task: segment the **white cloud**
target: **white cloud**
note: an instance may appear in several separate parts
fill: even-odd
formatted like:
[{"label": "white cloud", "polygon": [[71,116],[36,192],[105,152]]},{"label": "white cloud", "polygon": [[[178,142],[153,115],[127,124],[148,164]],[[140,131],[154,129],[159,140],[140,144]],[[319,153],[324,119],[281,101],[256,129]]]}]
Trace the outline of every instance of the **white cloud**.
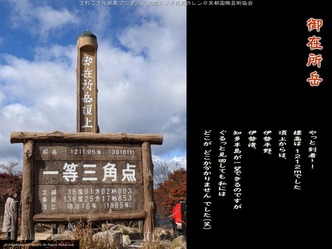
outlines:
[{"label": "white cloud", "polygon": [[1,107],[6,97],[4,93],[1,91],[0,92],[0,105]]},{"label": "white cloud", "polygon": [[26,29],[30,32],[35,35],[37,34],[42,40],[46,40],[52,31],[61,32],[67,25],[79,23],[79,18],[74,12],[70,12],[68,9],[64,8],[59,9],[55,9],[48,5],[44,5],[41,3],[37,3],[27,0],[12,0],[7,2],[11,8],[11,21],[14,28],[21,28]]},{"label": "white cloud", "polygon": [[13,104],[7,106],[3,108],[3,121],[8,124],[11,124],[10,128],[15,128],[22,129],[27,128],[29,129],[34,128],[38,129],[38,127],[43,127],[48,126],[46,113],[41,112],[35,108],[29,108],[21,104]]},{"label": "white cloud", "polygon": [[[119,38],[122,45],[126,47],[135,53],[144,55],[153,60],[161,60],[165,62],[169,60],[169,55],[178,55],[184,58],[185,49],[185,36],[186,30],[185,19],[186,21],[185,11],[179,7],[152,7],[148,8],[144,7],[139,9],[138,13],[142,15],[141,19],[143,20],[141,24],[134,25],[125,29]],[[178,47],[183,50],[179,53]]]},{"label": "white cloud", "polygon": [[66,97],[69,93],[70,89],[70,81],[74,86],[76,81],[75,72],[72,74],[73,68],[68,68],[68,65],[58,61],[54,61],[46,60],[42,61],[38,60],[32,61],[22,59],[12,56],[6,56],[5,58],[6,66],[0,68],[0,81],[4,85],[8,95],[17,98],[21,98],[24,102],[29,104],[29,105],[44,104],[48,103],[48,93],[51,95],[55,94]]}]

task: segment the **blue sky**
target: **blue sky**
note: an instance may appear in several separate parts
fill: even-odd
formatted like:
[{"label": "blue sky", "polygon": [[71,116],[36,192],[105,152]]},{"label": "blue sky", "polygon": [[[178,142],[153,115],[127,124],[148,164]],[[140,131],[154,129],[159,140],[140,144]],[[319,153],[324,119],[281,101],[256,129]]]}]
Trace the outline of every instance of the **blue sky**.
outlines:
[{"label": "blue sky", "polygon": [[22,161],[23,144],[10,144],[10,133],[14,131],[35,132],[52,132],[56,130],[63,132],[76,132],[76,95],[77,37],[87,29],[97,36],[98,48],[97,54],[98,118],[101,133],[116,133],[120,132],[140,134],[161,134],[163,138],[163,145],[152,145],[152,154],[168,161],[172,157],[186,155],[186,7],[166,4],[171,1],[156,1],[161,4],[157,6],[148,5],[153,1],[142,1],[135,6],[127,4],[135,1],[118,1],[122,6],[112,6],[109,1],[51,0],[0,0],[0,19],[1,23],[0,44],[0,164],[13,160]]}]

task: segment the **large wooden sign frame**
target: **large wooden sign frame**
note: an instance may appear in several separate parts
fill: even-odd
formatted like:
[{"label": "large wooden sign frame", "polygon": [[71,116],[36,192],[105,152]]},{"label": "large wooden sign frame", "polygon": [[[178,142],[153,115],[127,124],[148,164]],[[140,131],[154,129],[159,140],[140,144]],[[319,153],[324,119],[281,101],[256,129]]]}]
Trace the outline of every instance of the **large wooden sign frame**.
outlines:
[{"label": "large wooden sign frame", "polygon": [[144,236],[148,241],[154,229],[155,205],[153,195],[153,166],[151,154],[151,144],[162,144],[162,135],[142,134],[111,133],[103,134],[90,132],[78,133],[64,133],[57,131],[52,133],[34,132],[11,132],[11,143],[23,143],[23,168],[22,199],[22,215],[21,232],[22,240],[34,240],[34,225],[39,222],[46,223],[67,222],[73,220],[84,220],[91,222],[110,220],[122,220],[131,219],[144,220]]}]

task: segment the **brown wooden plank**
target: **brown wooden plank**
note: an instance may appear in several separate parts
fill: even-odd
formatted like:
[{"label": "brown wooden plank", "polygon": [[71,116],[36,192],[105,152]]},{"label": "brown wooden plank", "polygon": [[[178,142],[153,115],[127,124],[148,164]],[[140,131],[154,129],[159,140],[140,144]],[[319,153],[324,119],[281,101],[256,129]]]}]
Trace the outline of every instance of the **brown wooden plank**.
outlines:
[{"label": "brown wooden plank", "polygon": [[33,216],[33,221],[42,223],[45,222],[59,222],[77,220],[82,220],[94,222],[95,221],[102,221],[117,220],[136,219],[138,220],[145,219],[147,213],[143,210],[138,210],[134,212],[122,212],[100,213],[78,214],[37,214]]},{"label": "brown wooden plank", "polygon": [[35,160],[41,160],[45,161],[50,160],[54,161],[57,160],[61,161],[66,160],[130,160],[141,160],[141,146],[137,144],[125,144],[95,143],[82,143],[74,142],[76,143],[44,142],[40,142],[35,144]]},{"label": "brown wooden plank", "polygon": [[36,141],[61,142],[94,142],[117,143],[138,143],[149,142],[150,144],[154,144],[161,145],[163,141],[163,136],[159,134],[138,134],[116,133],[96,133],[92,132],[70,133],[63,133],[59,131],[49,132],[20,132],[14,131],[10,133],[10,143],[24,143],[29,140]]}]

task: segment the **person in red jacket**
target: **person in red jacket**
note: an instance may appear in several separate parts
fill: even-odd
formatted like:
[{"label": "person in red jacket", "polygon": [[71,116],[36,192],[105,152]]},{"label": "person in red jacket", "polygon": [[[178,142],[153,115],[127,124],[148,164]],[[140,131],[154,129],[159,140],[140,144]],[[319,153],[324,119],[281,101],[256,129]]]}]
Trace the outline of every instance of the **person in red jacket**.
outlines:
[{"label": "person in red jacket", "polygon": [[180,200],[174,207],[172,211],[172,221],[173,231],[176,235],[180,235],[182,230],[182,212],[181,207],[183,200]]}]

